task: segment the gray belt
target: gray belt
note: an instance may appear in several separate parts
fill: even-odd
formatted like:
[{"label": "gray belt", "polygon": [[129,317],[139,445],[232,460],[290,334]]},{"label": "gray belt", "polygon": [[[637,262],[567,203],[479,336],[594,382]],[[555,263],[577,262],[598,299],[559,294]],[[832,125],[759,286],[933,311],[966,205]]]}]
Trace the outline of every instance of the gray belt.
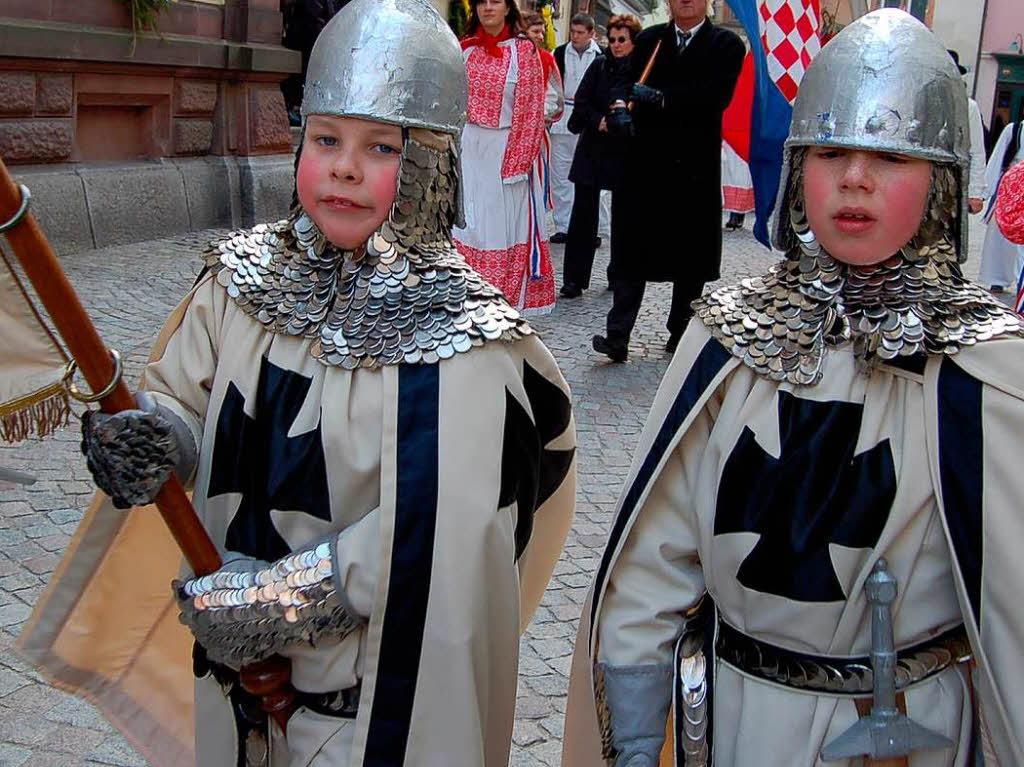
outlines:
[{"label": "gray belt", "polygon": [[[819,656],[791,651],[746,635],[720,620],[716,645],[718,658],[748,675],[809,692],[858,696],[872,695],[873,675],[869,656],[857,657]],[[971,660],[971,648],[962,624],[938,636],[916,645],[897,651],[896,688],[901,689],[938,674],[952,665]]]}]

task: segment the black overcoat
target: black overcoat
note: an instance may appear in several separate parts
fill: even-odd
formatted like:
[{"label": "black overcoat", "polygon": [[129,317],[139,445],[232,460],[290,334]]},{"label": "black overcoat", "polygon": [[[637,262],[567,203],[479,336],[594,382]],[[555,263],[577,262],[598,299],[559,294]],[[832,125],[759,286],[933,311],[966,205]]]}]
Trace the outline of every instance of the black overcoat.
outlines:
[{"label": "black overcoat", "polygon": [[576,92],[573,109],[568,121],[569,131],[580,136],[574,155],[569,175],[569,181],[610,190],[616,189],[621,181],[627,160],[629,138],[600,131],[598,127],[602,119],[607,116],[610,104],[617,99],[626,99],[632,80],[629,59],[617,60],[607,54],[596,58],[586,72]]},{"label": "black overcoat", "polygon": [[619,256],[624,272],[649,281],[715,280],[719,277],[721,257],[721,136],[722,114],[730,102],[745,57],[745,46],[737,34],[712,24],[708,18],[681,53],[673,23],[652,26],[638,35],[632,57],[633,76],[638,79],[658,40],[663,41],[646,84],[664,92],[664,107],[639,103],[633,111],[635,133],[623,181],[613,204],[628,206],[615,217],[628,222],[623,239],[629,250]]}]

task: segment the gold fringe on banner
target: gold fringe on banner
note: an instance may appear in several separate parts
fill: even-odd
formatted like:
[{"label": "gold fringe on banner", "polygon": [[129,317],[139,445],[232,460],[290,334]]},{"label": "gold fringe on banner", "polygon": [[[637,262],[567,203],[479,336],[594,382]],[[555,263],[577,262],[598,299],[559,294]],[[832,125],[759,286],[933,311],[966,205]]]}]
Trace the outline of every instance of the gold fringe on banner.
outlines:
[{"label": "gold fringe on banner", "polygon": [[[6,252],[0,246],[0,271],[5,267],[13,289],[4,292],[5,300],[17,301],[19,294],[25,308],[21,318],[23,327],[4,328],[3,332],[25,333],[34,328],[35,334],[26,336],[32,349],[44,348],[47,341],[52,349],[52,358],[57,364],[54,375],[61,375],[60,361],[63,361],[63,375],[53,383],[5,401],[0,400],[0,442],[17,442],[33,436],[39,438],[47,436],[68,423],[71,407],[65,380],[70,376],[68,357],[58,340],[36,308]],[[2,369],[0,373],[17,377],[18,373],[16,366],[14,370]],[[11,313],[10,318],[18,320],[18,313],[10,307],[6,307]],[[7,388],[5,395],[10,396],[12,392]],[[16,393],[19,387],[12,387]]]},{"label": "gold fringe on banner", "polygon": [[46,437],[60,427],[67,425],[71,411],[68,393],[61,381],[8,403],[0,403],[0,439],[6,442],[18,442],[31,436]]}]

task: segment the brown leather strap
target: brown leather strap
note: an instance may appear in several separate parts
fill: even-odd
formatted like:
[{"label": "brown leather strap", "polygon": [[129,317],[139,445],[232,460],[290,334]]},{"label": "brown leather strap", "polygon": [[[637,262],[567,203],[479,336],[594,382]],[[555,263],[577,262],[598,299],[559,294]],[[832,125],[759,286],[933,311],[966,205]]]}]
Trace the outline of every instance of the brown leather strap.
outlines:
[{"label": "brown leather strap", "polygon": [[[908,767],[909,764],[908,757],[903,757],[880,759],[865,759],[864,763],[865,767]],[[870,714],[872,706],[872,698],[856,698],[854,702],[859,716],[864,717]],[[896,693],[896,705],[898,710],[904,715],[906,715],[906,704],[905,695],[902,691]]]}]

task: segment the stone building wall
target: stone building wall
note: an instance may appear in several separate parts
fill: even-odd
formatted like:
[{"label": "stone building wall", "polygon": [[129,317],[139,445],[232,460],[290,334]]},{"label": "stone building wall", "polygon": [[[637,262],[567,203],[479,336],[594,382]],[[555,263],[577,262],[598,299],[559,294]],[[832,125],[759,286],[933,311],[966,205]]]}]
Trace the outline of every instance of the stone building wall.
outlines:
[{"label": "stone building wall", "polygon": [[[133,38],[127,6],[116,0],[4,0],[0,13],[0,158],[33,184],[33,208],[41,218],[62,221],[68,209],[81,211],[74,232],[49,232],[59,251],[173,234],[175,229],[252,224],[259,215],[283,215],[291,192],[292,138],[279,85],[282,79],[300,68],[299,53],[282,48],[279,0],[178,0],[158,16],[158,31]],[[110,228],[100,222],[137,214],[141,220]],[[206,193],[213,188],[228,196],[225,202]],[[134,184],[135,198],[119,192]],[[183,211],[153,209],[178,205]],[[110,186],[119,177],[126,183]]]}]

